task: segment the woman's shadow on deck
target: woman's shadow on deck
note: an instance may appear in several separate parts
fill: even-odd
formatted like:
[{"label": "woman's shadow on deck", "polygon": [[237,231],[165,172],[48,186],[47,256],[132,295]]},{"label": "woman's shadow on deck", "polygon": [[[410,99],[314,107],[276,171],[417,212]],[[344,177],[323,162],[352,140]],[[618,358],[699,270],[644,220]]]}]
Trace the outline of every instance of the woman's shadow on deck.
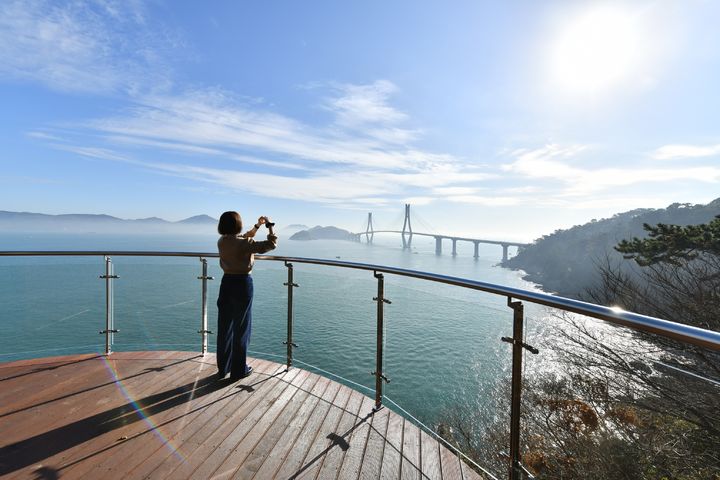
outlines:
[{"label": "woman's shadow on deck", "polygon": [[[24,440],[0,447],[0,477],[47,459],[64,451],[111,431],[134,423],[156,414],[218,390],[229,388],[227,381],[217,381],[215,374],[195,381],[127,403],[123,405],[42,433]],[[253,391],[253,385],[238,386],[238,391],[229,394],[234,395],[242,391]],[[138,405],[144,406],[141,411],[135,407]],[[255,383],[259,383],[271,378],[266,378]],[[220,401],[225,396],[210,403]],[[122,445],[121,441],[113,445]],[[49,478],[44,475],[39,478]],[[201,408],[207,408],[208,404]]]}]

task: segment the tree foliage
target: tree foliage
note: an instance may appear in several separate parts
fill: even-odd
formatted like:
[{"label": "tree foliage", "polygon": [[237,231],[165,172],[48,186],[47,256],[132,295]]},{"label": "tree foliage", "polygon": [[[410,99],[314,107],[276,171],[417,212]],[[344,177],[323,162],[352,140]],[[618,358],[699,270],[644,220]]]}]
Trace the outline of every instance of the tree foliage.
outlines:
[{"label": "tree foliage", "polygon": [[679,266],[704,254],[720,255],[720,216],[717,216],[714,220],[706,224],[684,226],[661,224],[653,226],[646,223],[642,226],[648,233],[647,238],[639,238],[635,237],[631,240],[623,240],[614,248],[627,259],[633,259],[641,266],[648,266],[663,263]]}]

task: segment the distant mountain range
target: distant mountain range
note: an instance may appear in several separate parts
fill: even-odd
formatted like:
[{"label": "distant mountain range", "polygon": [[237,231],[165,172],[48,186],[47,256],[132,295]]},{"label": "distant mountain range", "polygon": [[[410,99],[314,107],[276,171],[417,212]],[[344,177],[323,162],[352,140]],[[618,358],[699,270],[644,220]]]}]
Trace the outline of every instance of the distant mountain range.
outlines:
[{"label": "distant mountain range", "polygon": [[5,231],[36,232],[65,232],[82,233],[91,232],[100,233],[108,231],[128,233],[145,232],[153,232],[169,230],[212,230],[217,224],[217,219],[207,215],[197,215],[178,221],[173,222],[157,217],[152,217],[137,219],[123,219],[104,214],[71,214],[51,215],[39,213],[0,211],[0,230]]},{"label": "distant mountain range", "polygon": [[647,235],[642,224],[655,225],[659,223],[681,225],[686,225],[707,223],[720,213],[720,197],[706,205],[696,205],[675,203],[664,209],[637,209],[615,215],[611,218],[591,221],[583,225],[578,225],[566,230],[559,230],[535,240],[532,244],[520,251],[517,255],[502,263],[504,267],[525,271],[528,280],[538,283],[547,291],[574,298],[582,298],[587,289],[595,285],[599,279],[598,270],[598,263],[608,259],[618,265],[628,265],[628,261],[613,249],[622,239],[643,238]]}]

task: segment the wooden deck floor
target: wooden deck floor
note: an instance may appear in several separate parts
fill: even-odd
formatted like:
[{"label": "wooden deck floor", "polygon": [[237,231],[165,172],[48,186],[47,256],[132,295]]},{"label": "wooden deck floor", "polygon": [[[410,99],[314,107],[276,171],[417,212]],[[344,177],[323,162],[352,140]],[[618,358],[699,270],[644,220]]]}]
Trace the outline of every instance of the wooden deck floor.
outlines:
[{"label": "wooden deck floor", "polygon": [[321,376],[295,368],[286,373],[284,365],[261,360],[252,360],[255,371],[250,377],[236,382],[213,380],[215,355],[200,356],[189,352],[121,352],[110,356],[80,355],[29,360],[0,364],[0,477],[44,479],[69,478],[177,479],[242,478],[246,479],[311,478],[475,479],[480,477],[443,446],[409,422],[386,408],[372,414],[373,399]]}]

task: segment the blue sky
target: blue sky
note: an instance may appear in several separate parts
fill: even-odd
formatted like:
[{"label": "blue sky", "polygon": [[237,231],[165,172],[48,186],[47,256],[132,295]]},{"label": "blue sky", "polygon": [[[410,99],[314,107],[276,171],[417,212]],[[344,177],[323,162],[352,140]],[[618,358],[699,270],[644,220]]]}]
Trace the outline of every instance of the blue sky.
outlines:
[{"label": "blue sky", "polygon": [[215,216],[231,208],[250,218],[266,213],[281,223],[333,224],[357,230],[371,210],[379,227],[400,218],[406,201],[429,224],[443,232],[523,240],[637,207],[663,207],[673,202],[706,203],[720,195],[720,3],[712,1],[545,2],[523,1],[205,2],[154,1],[4,1],[0,5],[0,210],[52,213],[106,213],[126,218],[157,216],[175,220],[202,213]]}]

